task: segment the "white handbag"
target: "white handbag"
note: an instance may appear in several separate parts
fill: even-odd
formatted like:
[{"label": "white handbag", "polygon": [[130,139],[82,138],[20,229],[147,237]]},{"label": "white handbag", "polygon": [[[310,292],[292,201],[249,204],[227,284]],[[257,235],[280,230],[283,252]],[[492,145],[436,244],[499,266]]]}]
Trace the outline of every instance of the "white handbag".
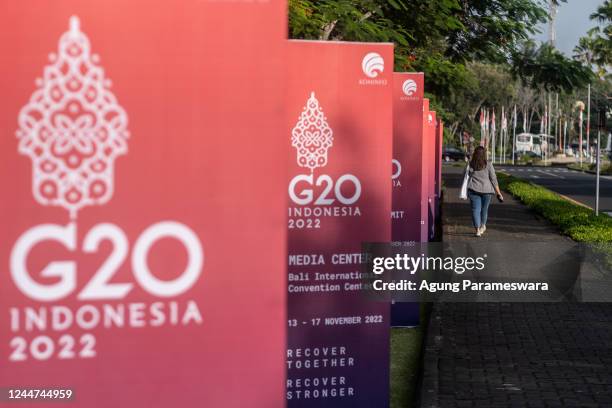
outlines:
[{"label": "white handbag", "polygon": [[469,177],[469,164],[466,168],[466,169],[463,181],[460,192],[459,198],[463,200],[467,200],[468,198],[467,194]]}]

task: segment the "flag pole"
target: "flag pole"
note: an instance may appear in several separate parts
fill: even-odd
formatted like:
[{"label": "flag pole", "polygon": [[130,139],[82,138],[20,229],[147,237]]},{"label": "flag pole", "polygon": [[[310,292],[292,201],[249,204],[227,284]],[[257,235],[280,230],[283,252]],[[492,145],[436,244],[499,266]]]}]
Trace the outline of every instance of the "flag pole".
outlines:
[{"label": "flag pole", "polygon": [[592,85],[588,84],[587,108],[587,123],[586,127],[587,147],[587,154],[589,157],[589,162],[593,164],[593,160],[590,147],[590,116],[591,94],[591,86]]},{"label": "flag pole", "polygon": [[567,135],[568,119],[566,115],[564,122],[564,132],[563,141],[564,147],[563,145],[564,153],[567,152],[567,148],[568,144]]},{"label": "flag pole", "polygon": [[547,126],[545,138],[546,142],[546,147],[544,163],[546,166],[547,162],[548,155],[550,148],[549,136],[551,132],[551,130],[550,132],[552,113],[552,102],[551,95],[552,94],[548,93],[548,105]]},{"label": "flag pole", "polygon": [[504,139],[504,128],[503,124],[504,118],[504,106],[502,105],[501,117],[500,122],[500,153],[499,162],[501,165],[503,157]]},{"label": "flag pole", "polygon": [[582,104],[579,108],[579,159],[580,167],[582,170],[583,156],[583,150],[582,146],[583,140],[583,109],[584,105]]},{"label": "flag pole", "polygon": [[516,134],[517,114],[516,105],[515,103],[514,110],[513,130],[513,137],[512,156],[512,164],[515,165],[515,160],[516,140]]},{"label": "flag pole", "polygon": [[490,135],[489,147],[491,151],[492,159],[493,162],[495,162],[495,135],[493,121],[492,123],[491,119],[492,114],[489,118],[490,122],[489,127],[489,137]]},{"label": "flag pole", "polygon": [[559,104],[559,95],[560,94],[556,93],[555,115],[555,145],[557,150],[559,149],[559,145],[560,137],[561,133],[559,128],[560,126]]},{"label": "flag pole", "polygon": [[503,113],[502,117],[503,123],[503,127],[502,148],[502,155],[500,159],[502,164],[505,164],[505,156],[507,141],[506,142],[507,134],[507,125],[505,108],[503,107],[502,106]]},{"label": "flag pole", "polygon": [[596,150],[597,154],[596,161],[596,210],[595,215],[597,216],[599,215],[600,195],[600,172],[601,168],[600,161],[600,145],[601,137],[600,139],[601,127],[601,122],[599,127],[598,125],[597,136],[597,146]]}]

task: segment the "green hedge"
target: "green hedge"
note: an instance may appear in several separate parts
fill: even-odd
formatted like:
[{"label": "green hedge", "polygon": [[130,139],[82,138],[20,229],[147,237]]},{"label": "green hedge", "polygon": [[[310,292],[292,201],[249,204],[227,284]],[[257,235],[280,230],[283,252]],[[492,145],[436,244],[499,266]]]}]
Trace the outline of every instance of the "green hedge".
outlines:
[{"label": "green hedge", "polygon": [[529,207],[546,218],[559,227],[564,234],[579,242],[600,243],[612,243],[612,218],[604,214],[595,217],[593,210],[573,203],[545,188],[521,179],[498,172],[498,178],[501,188],[508,191]]},{"label": "green hedge", "polygon": [[[596,164],[583,163],[582,166],[577,163],[571,164],[566,167],[573,170],[586,171],[595,175],[596,171]],[[600,170],[600,173],[606,175],[612,175],[612,165],[608,162],[602,162]]]}]

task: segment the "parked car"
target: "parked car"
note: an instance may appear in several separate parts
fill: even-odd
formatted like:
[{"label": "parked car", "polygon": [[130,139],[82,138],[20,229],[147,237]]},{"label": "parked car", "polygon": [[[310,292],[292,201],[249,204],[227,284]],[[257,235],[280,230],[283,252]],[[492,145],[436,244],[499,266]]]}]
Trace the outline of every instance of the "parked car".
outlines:
[{"label": "parked car", "polygon": [[452,160],[455,161],[465,161],[466,159],[466,154],[461,150],[457,148],[453,147],[444,147],[442,153],[442,159],[446,161],[447,162]]}]

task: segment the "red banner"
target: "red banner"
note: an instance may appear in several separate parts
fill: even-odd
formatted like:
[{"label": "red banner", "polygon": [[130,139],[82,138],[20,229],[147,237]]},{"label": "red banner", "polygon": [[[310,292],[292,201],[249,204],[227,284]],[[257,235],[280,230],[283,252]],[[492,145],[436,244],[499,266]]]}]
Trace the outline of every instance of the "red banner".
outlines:
[{"label": "red banner", "polygon": [[428,164],[431,159],[429,140],[428,136],[430,119],[429,104],[429,99],[425,98],[423,102],[422,132],[421,136],[422,140],[422,154],[421,167],[422,167],[421,180],[421,242],[429,242],[429,224],[430,220],[429,209],[429,195],[430,189],[429,185],[430,181],[429,174],[429,166]]},{"label": "red banner", "polygon": [[436,219],[435,218],[436,213],[435,209],[436,197],[436,188],[435,184],[436,178],[436,167],[435,169],[436,160],[435,156],[436,150],[436,112],[430,110],[427,119],[428,125],[426,135],[426,153],[428,158],[424,165],[427,167],[428,191],[428,239],[431,240],[434,236],[434,231]]},{"label": "red banner", "polygon": [[4,187],[0,204],[0,260],[4,273],[0,281],[0,386],[74,388],[75,407],[284,407],[286,189],[283,160],[290,150],[282,134],[286,19],[286,2],[194,1],[166,2],[102,0],[59,0],[51,2],[8,2],[2,6],[0,48],[3,61],[0,78],[0,184]]},{"label": "red banner", "polygon": [[443,123],[440,118],[436,123],[436,150],[435,154],[436,174],[436,189],[435,193],[436,197],[435,210],[435,218],[439,220],[440,214],[441,199],[442,185],[442,159],[443,137]]},{"label": "red banner", "polygon": [[441,195],[442,176],[441,178],[442,170],[442,159],[443,137],[443,123],[440,118],[436,123],[436,154],[435,158],[436,162],[436,195],[439,199]]},{"label": "red banner", "polygon": [[288,222],[289,233],[288,300],[287,400],[290,407],[388,407],[389,383],[389,339],[388,304],[370,301],[363,291],[361,273],[362,242],[388,242],[391,238],[391,200],[392,116],[393,48],[390,44],[290,41],[289,53],[288,119],[285,144],[292,146],[288,184],[289,195]]},{"label": "red banner", "polygon": [[412,241],[419,242],[421,238],[421,216],[420,209],[423,137],[423,123],[422,119],[424,77],[422,73],[394,73],[394,92],[393,99],[394,119],[393,136],[394,152],[392,181],[393,187],[393,205],[392,220],[393,232],[392,236],[394,241]]},{"label": "red banner", "polygon": [[438,138],[437,125],[437,116],[435,111],[430,111],[431,116],[431,120],[429,123],[429,142],[428,140],[430,151],[430,159],[428,163],[430,172],[429,177],[431,182],[429,186],[430,187],[429,196],[431,197],[435,197],[437,189],[436,188],[436,180],[437,176],[436,169],[437,136]]},{"label": "red banner", "polygon": [[[422,116],[423,112],[423,97],[424,77],[423,73],[394,73],[393,96],[393,128],[392,197],[393,202],[392,221],[392,240],[421,242],[421,194],[422,172],[423,126]],[[419,303],[393,303],[391,307],[391,325],[395,327],[412,327],[418,325],[419,319]]]}]

